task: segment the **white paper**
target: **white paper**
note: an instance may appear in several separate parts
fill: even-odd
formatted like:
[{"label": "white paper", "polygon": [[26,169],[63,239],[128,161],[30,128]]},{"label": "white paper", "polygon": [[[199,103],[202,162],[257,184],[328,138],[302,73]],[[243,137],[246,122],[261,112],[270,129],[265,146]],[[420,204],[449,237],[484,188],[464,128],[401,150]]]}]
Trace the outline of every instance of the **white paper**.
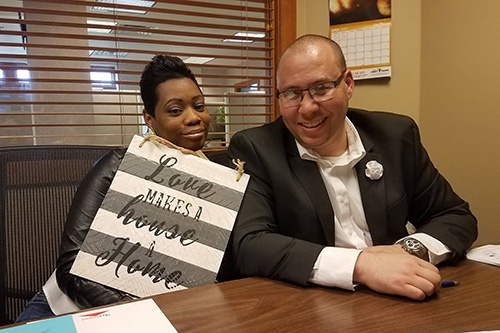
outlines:
[{"label": "white paper", "polygon": [[486,245],[471,249],[466,255],[467,259],[476,261],[493,265],[500,266],[500,245]]},{"label": "white paper", "polygon": [[75,327],[78,333],[94,333],[96,332],[117,333],[158,332],[167,333],[177,331],[152,299],[148,299],[139,301],[83,312],[72,315]]}]

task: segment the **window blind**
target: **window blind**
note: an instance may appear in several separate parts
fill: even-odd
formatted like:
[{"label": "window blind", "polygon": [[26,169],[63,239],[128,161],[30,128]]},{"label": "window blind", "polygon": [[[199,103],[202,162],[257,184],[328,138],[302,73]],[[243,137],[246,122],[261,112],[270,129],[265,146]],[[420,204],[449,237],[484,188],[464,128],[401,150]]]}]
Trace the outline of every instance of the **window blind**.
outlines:
[{"label": "window blind", "polygon": [[235,131],[267,123],[276,117],[274,92],[275,45],[276,41],[275,28],[277,1],[261,0],[236,1],[232,0],[160,0],[152,1],[130,0],[3,0],[0,6],[0,146],[62,144],[126,145],[134,134],[144,134],[147,129],[142,120],[142,103],[139,90],[139,81],[143,68],[155,54],[175,55],[184,60],[194,72],[204,93],[212,124],[206,148],[214,149],[226,146]]}]

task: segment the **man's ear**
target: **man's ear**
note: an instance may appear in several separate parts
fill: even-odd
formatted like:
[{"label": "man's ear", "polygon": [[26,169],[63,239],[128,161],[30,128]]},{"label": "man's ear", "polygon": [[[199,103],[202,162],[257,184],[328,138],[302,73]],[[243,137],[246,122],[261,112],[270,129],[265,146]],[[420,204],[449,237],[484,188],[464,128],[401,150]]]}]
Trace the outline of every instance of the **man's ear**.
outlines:
[{"label": "man's ear", "polygon": [[345,73],[345,77],[344,79],[347,86],[347,94],[349,99],[352,97],[354,89],[354,80],[353,75],[351,70],[347,69]]}]

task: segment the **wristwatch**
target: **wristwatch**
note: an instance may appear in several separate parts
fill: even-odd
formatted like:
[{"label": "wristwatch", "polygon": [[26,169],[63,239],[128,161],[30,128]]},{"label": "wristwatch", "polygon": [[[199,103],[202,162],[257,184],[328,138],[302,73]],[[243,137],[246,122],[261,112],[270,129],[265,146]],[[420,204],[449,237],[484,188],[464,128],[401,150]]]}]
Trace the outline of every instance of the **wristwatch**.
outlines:
[{"label": "wristwatch", "polygon": [[404,250],[411,254],[416,256],[426,261],[429,261],[429,257],[428,250],[421,242],[414,238],[409,237],[404,239],[397,242],[397,244],[400,244]]}]

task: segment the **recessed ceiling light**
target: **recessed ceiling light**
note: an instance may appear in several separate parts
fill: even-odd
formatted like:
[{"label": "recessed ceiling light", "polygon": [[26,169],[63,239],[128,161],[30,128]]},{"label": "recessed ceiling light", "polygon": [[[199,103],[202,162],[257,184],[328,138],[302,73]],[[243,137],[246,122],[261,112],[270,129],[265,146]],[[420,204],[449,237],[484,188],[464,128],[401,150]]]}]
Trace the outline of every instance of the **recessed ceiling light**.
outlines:
[{"label": "recessed ceiling light", "polygon": [[187,64],[204,64],[211,61],[215,59],[216,58],[210,57],[189,57],[184,60],[184,62]]},{"label": "recessed ceiling light", "polygon": [[[135,31],[123,30],[119,33],[123,34],[132,35],[137,35],[137,34],[141,35],[145,35],[149,36],[152,35],[152,32],[146,31]],[[120,26],[132,28],[138,28],[151,30],[158,29],[158,27],[147,26],[139,25],[124,24]]]},{"label": "recessed ceiling light", "polygon": [[89,56],[104,56],[102,57],[111,56],[123,58],[127,56],[128,54],[129,53],[125,52],[107,51],[103,50],[90,50],[89,52]]},{"label": "recessed ceiling light", "polygon": [[[106,3],[118,4],[131,5],[145,7],[152,7],[157,3],[154,1],[130,0],[96,0],[97,2]],[[145,10],[136,10],[132,9],[114,8],[110,7],[92,6],[91,10],[95,11],[118,12],[136,14],[145,14],[148,12]]]},{"label": "recessed ceiling light", "polygon": [[113,80],[113,74],[110,72],[90,72],[90,76],[92,81],[108,82],[112,82]]},{"label": "recessed ceiling light", "polygon": [[[104,21],[87,20],[87,24],[95,24],[109,26],[116,26],[117,24],[116,22]],[[113,30],[112,28],[108,29],[98,28],[87,28],[88,32],[99,33],[103,33],[108,34],[112,32]]]},{"label": "recessed ceiling light", "polygon": [[241,43],[252,43],[255,41],[251,40],[235,39],[223,39],[223,42]]},{"label": "recessed ceiling light", "polygon": [[236,37],[244,37],[251,38],[253,39],[248,39],[232,38],[224,39],[223,42],[242,43],[252,43],[254,42],[253,38],[261,38],[265,37],[265,34],[263,33],[240,32],[239,32],[237,32],[233,35]]},{"label": "recessed ceiling light", "polygon": [[21,80],[29,80],[30,78],[30,74],[29,70],[19,69],[17,69],[16,72],[16,77]]},{"label": "recessed ceiling light", "polygon": [[246,37],[261,38],[265,37],[265,34],[263,33],[258,33],[242,32],[238,32],[234,34],[234,36],[239,37]]}]

